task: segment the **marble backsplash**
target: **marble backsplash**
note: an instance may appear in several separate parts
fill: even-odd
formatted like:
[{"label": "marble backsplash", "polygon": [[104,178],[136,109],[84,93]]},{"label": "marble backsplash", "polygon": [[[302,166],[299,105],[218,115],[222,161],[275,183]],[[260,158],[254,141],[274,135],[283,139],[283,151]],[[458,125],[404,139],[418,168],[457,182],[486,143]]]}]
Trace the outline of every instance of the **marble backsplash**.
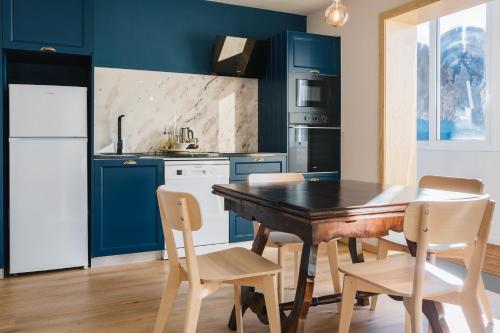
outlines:
[{"label": "marble backsplash", "polygon": [[151,152],[159,149],[164,139],[163,134],[165,126],[190,127],[199,141],[199,151],[238,152],[258,152],[257,142],[258,116],[258,81],[254,79],[135,70],[104,68],[95,68],[94,115],[94,153],[114,151],[117,138],[117,117],[122,114],[126,115],[122,122],[122,135],[124,142],[124,152]]}]

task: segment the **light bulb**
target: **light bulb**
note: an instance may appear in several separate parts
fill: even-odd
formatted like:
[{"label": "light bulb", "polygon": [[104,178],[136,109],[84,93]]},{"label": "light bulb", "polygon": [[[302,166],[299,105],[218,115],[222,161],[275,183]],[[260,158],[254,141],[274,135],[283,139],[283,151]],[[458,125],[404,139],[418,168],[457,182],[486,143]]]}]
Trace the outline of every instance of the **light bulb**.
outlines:
[{"label": "light bulb", "polygon": [[325,13],[325,19],[328,24],[334,27],[340,27],[344,25],[348,21],[349,15],[346,6],[343,5],[340,0],[335,0],[327,9]]}]

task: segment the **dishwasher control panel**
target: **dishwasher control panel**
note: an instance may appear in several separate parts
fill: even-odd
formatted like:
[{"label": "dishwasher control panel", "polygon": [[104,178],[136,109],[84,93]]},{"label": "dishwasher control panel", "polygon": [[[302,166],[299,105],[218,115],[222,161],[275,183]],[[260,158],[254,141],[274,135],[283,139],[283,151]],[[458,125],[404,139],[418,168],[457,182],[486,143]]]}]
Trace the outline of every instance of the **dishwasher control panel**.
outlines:
[{"label": "dishwasher control panel", "polygon": [[229,177],[229,163],[225,160],[219,161],[170,161],[165,161],[165,180],[174,179],[204,178],[208,177],[223,178]]}]

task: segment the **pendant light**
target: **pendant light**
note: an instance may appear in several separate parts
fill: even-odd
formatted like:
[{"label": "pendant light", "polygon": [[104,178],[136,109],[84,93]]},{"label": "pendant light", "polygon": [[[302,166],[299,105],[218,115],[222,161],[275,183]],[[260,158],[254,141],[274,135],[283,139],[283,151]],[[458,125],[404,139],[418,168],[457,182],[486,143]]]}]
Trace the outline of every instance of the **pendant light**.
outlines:
[{"label": "pendant light", "polygon": [[340,27],[344,25],[348,21],[349,15],[346,6],[342,5],[341,0],[334,0],[332,4],[327,9],[325,13],[325,19],[328,24],[334,27]]}]

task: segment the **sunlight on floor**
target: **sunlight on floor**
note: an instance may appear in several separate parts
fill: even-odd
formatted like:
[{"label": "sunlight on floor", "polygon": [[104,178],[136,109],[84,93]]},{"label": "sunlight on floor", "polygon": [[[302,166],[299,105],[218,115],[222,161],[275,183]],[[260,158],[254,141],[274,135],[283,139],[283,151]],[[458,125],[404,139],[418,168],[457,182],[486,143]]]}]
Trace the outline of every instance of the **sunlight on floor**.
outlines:
[{"label": "sunlight on floor", "polygon": [[[444,304],[446,314],[445,317],[450,330],[450,332],[454,332],[467,333],[469,332],[474,333],[469,330],[468,326],[463,313],[460,307],[454,305]],[[500,333],[500,317],[498,318],[494,318],[494,323],[488,325],[487,330],[488,333]],[[483,319],[486,326],[487,320],[483,315]]]}]

